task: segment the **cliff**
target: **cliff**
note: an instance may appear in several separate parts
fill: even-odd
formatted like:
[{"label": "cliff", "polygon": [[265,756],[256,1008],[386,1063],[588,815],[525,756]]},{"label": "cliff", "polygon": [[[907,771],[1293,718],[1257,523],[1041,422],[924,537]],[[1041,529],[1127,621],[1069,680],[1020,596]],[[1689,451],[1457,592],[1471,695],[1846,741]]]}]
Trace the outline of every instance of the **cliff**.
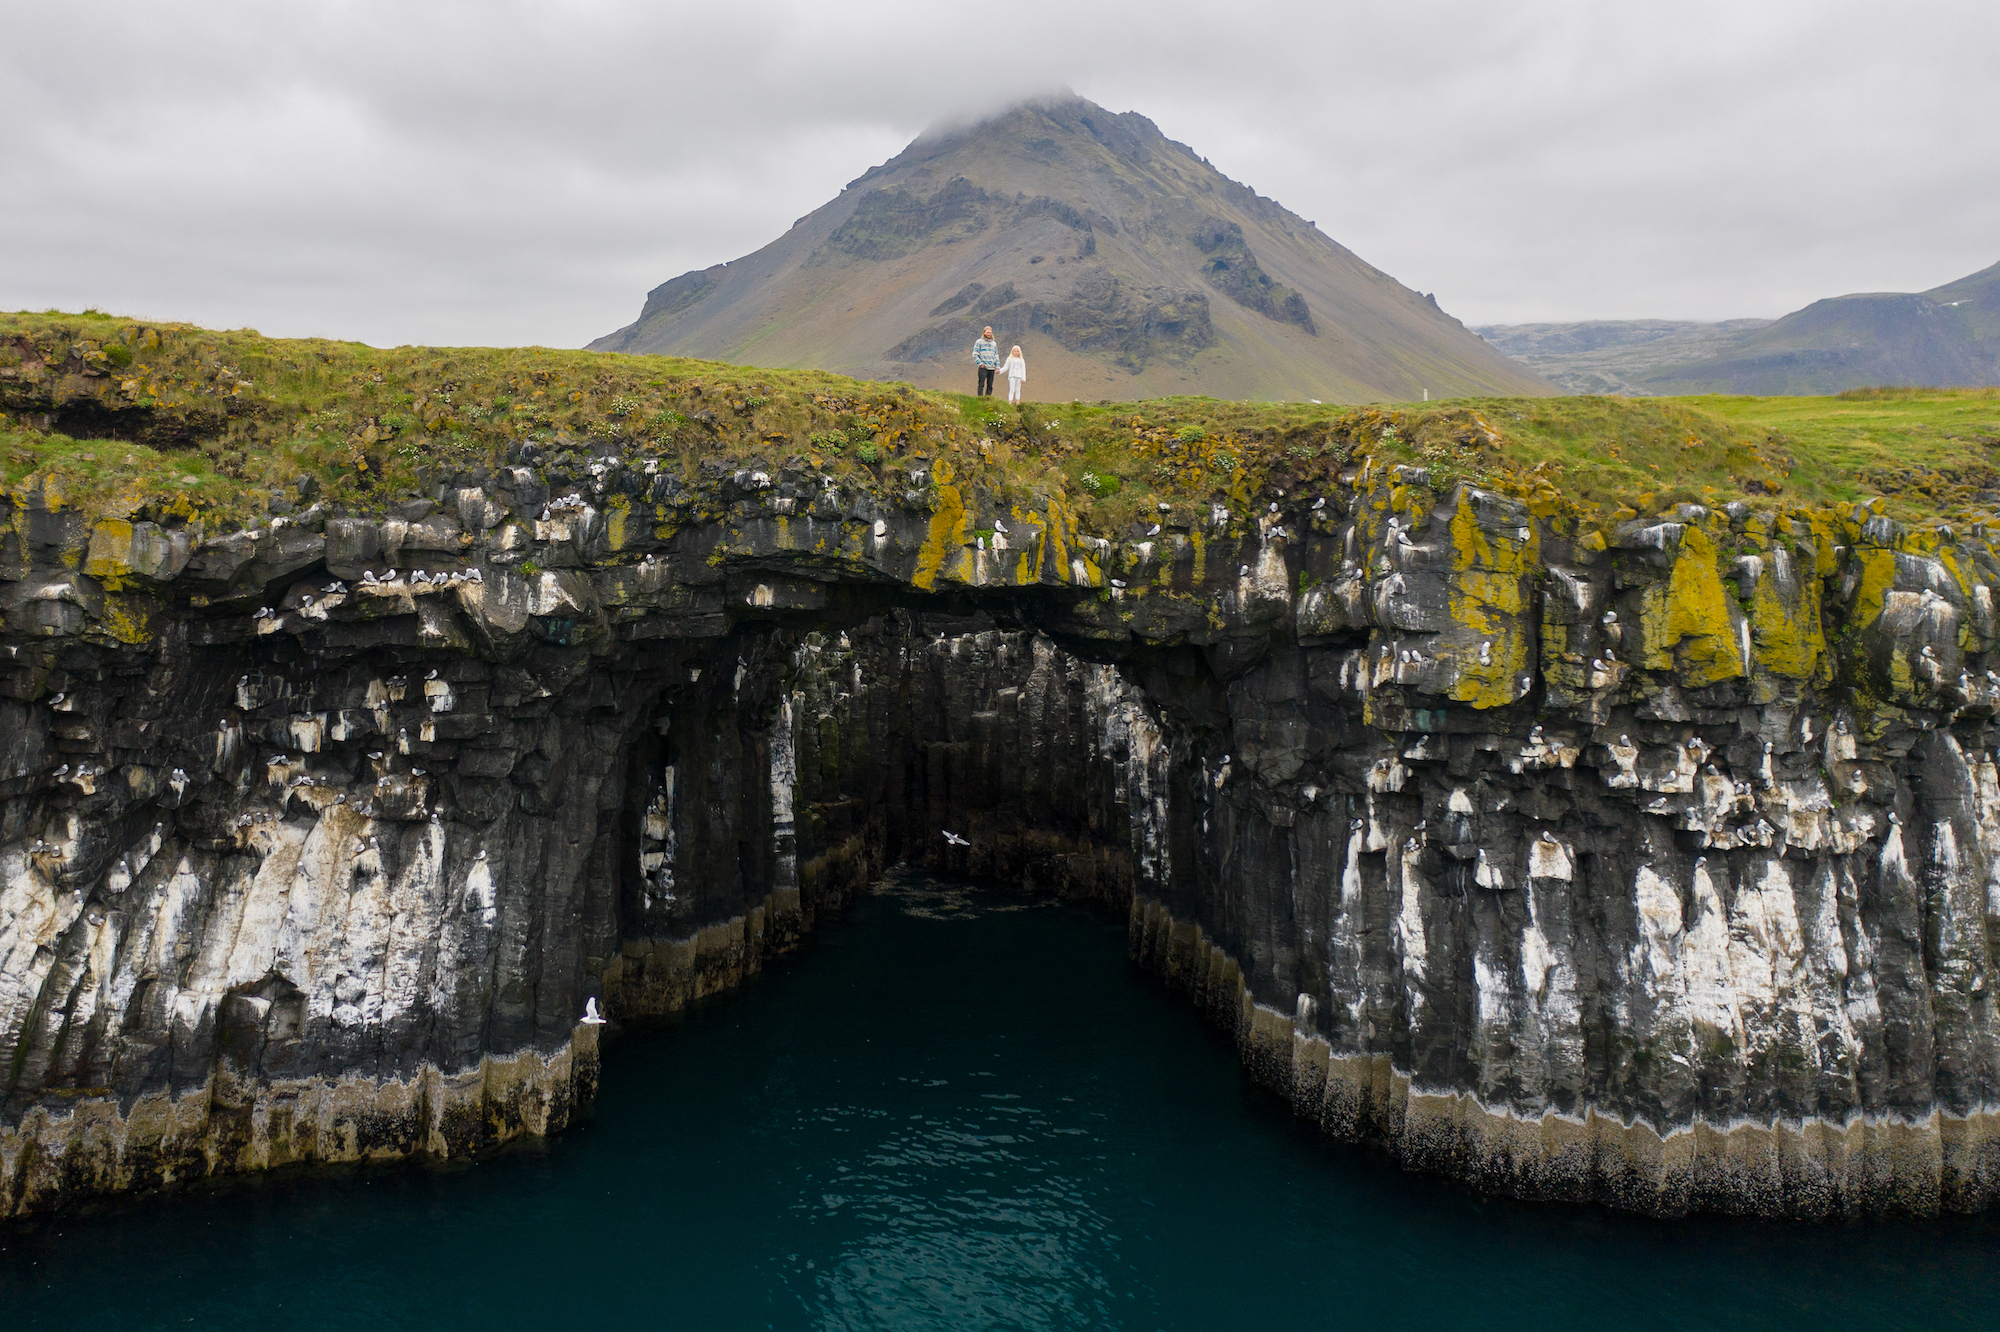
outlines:
[{"label": "cliff", "polygon": [[1375,413],[1239,449],[1139,518],[1024,481],[998,458],[1016,442],[945,425],[892,395],[877,411],[866,469],[769,444],[765,467],[631,439],[508,438],[414,462],[409,492],[276,499],[257,526],[212,528],[163,498],[115,514],[36,473],[8,488],[0,535],[0,1214],[49,1210],[90,1194],[289,1162],[471,1153],[565,1126],[594,1090],[597,1030],[577,1021],[592,997],[615,1022],[664,1013],[729,987],[825,921],[884,865],[900,858],[1096,900],[1130,913],[1133,953],[1233,1031],[1250,1069],[1326,1130],[1499,1191],[1673,1213],[1704,1207],[1779,1215],[1985,1207],[2000,1179],[1992,976],[2000,907],[2000,773],[1994,762],[2000,559],[1986,525],[1892,519],[1878,505],[1678,504],[1665,513],[1596,512],[1529,471],[1473,481],[1390,461],[1394,422]]}]

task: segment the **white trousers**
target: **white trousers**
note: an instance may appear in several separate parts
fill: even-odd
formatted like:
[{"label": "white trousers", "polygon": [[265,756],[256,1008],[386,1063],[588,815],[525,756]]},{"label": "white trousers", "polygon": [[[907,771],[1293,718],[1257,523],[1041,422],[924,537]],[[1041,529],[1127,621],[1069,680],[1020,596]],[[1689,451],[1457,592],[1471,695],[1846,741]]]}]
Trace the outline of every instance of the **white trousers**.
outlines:
[{"label": "white trousers", "polygon": [[1008,393],[1007,402],[1016,404],[1020,401],[1023,379],[1009,376],[1008,381]]}]

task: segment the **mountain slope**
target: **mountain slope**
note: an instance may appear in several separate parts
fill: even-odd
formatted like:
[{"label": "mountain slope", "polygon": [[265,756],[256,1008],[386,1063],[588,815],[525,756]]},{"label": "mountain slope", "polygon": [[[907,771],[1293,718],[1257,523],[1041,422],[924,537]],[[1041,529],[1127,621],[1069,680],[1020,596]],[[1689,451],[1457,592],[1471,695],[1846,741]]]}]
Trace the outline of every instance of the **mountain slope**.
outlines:
[{"label": "mountain slope", "polygon": [[1771,320],[1744,319],[1714,323],[1660,320],[1599,321],[1479,326],[1473,330],[1495,347],[1571,394],[1651,396],[1639,379],[1673,365],[1711,358],[1732,348],[1746,334],[1770,326]]},{"label": "mountain slope", "polygon": [[1478,331],[1503,352],[1573,393],[1821,395],[1867,386],[2000,387],[2000,263],[1979,272],[1922,293],[1864,293],[1820,300],[1777,321],[1740,320],[1717,324],[1626,321],[1484,327]]},{"label": "mountain slope", "polygon": [[1137,113],[1113,114],[1083,99],[1069,97],[1022,105],[974,127],[925,135],[749,257],[673,279],[650,292],[637,322],[591,344],[591,350],[676,354],[775,367],[812,367],[939,388],[971,389],[970,343],[986,323],[1028,356],[1032,398],[1122,399],[1189,393],[1234,398],[1353,401],[1552,391],[1543,380],[1500,355],[1426,298],[1387,277],[1278,204],[1227,178]]},{"label": "mountain slope", "polygon": [[1711,359],[1656,369],[1643,382],[1659,393],[1825,394],[1870,385],[1947,386],[2000,386],[2000,263],[1924,293],[1868,293],[1820,300],[1740,339],[1727,353]]}]

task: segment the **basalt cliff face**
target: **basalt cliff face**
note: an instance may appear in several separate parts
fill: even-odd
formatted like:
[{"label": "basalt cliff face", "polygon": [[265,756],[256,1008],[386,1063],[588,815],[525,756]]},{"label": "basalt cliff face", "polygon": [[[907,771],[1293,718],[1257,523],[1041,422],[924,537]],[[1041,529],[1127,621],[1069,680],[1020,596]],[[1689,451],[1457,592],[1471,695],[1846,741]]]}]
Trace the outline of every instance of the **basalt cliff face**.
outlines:
[{"label": "basalt cliff face", "polygon": [[563,1127],[592,1096],[599,1028],[578,1022],[591,998],[616,1022],[665,1013],[727,988],[793,945],[896,859],[1001,878],[1129,910],[1133,953],[1233,1030],[1251,1070],[1327,1130],[1498,1191],[1671,1213],[1705,1207],[1778,1214],[1981,1208],[2000,1184],[2000,1047],[1991,998],[2000,901],[1996,556],[1983,534],[1906,530],[1863,509],[1805,515],[1697,511],[1588,531],[1550,502],[1520,500],[1360,463],[1335,486],[1252,515],[1207,505],[1113,539],[1082,534],[1064,506],[1005,509],[942,459],[885,489],[838,489],[805,470],[669,478],[611,462],[572,478],[525,466],[463,472],[389,518],[305,515],[232,536],[83,517],[39,493],[6,514],[0,565],[0,1215],[45,1211],[90,1194],[291,1162],[463,1154]]}]

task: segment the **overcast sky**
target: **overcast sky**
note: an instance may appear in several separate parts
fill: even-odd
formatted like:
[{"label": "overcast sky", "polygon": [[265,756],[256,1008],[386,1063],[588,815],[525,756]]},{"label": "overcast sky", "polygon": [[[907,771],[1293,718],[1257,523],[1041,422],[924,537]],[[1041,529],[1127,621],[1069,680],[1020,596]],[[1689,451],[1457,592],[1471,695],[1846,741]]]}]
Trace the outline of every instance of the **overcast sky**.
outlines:
[{"label": "overcast sky", "polygon": [[636,2],[105,0],[87,5],[0,0],[0,308],[83,308],[373,342],[580,344],[632,320],[649,286],[759,247],[927,126],[1058,87],[1153,118],[1163,130],[1470,323],[1599,318],[1776,316],[1826,294],[1930,287],[2000,261],[2000,3],[1406,0],[1364,5],[1313,0],[938,3]]}]

